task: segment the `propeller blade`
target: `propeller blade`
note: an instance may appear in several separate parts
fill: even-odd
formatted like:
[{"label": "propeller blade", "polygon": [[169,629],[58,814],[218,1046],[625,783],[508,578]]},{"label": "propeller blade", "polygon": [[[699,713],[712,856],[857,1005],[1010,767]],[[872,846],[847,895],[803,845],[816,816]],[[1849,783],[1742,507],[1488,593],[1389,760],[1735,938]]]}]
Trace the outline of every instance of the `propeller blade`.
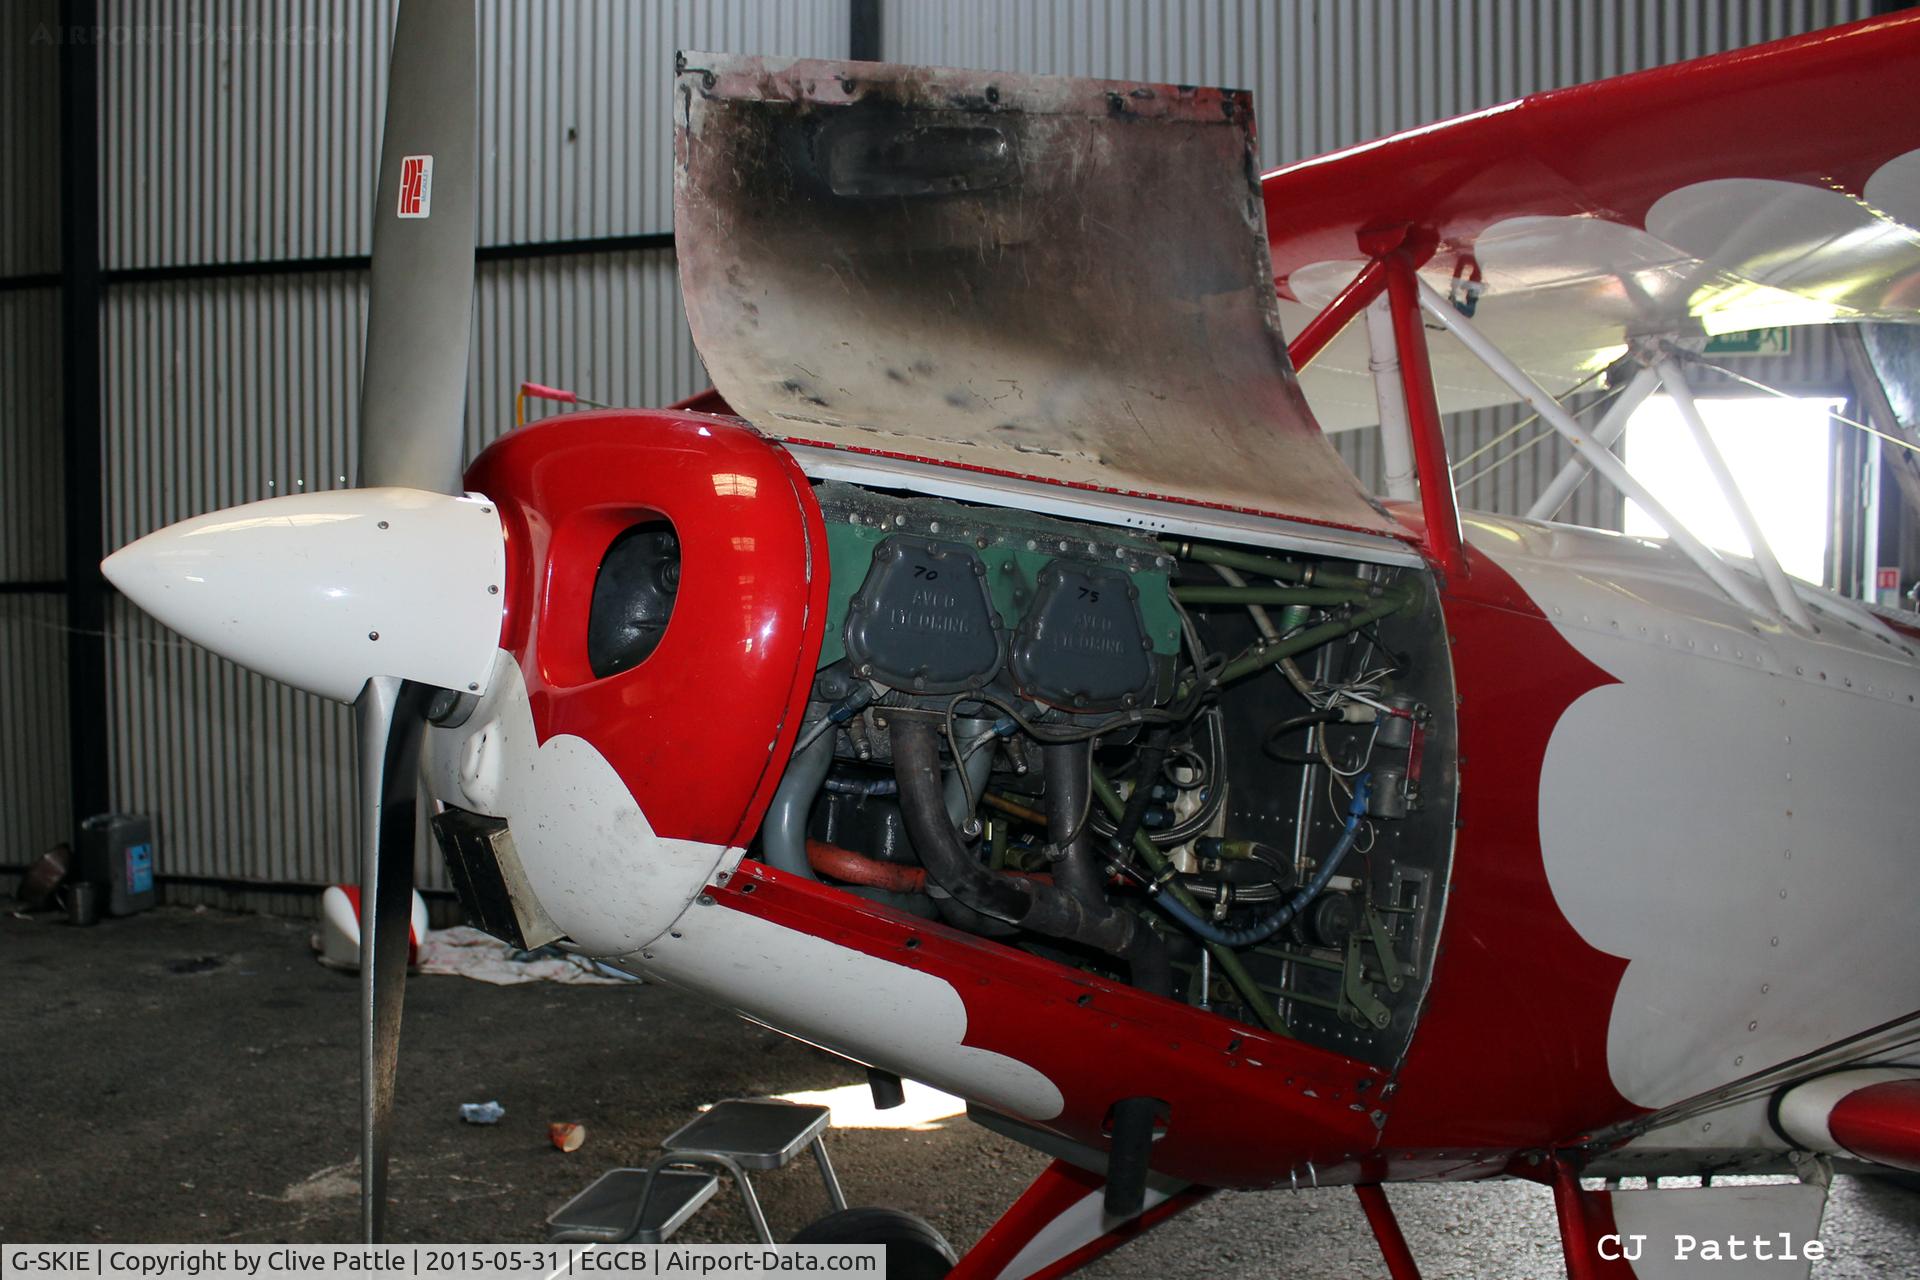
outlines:
[{"label": "propeller blade", "polygon": [[360,418],[359,483],[459,492],[470,336],[476,223],[477,92],[475,7],[470,0],[405,0],[398,12],[391,59],[375,220]]},{"label": "propeller blade", "polygon": [[361,900],[362,1161],[362,1225],[367,1243],[383,1238],[393,1093],[409,944],[420,745],[432,687],[385,677],[370,680],[355,705],[361,766],[363,874]]},{"label": "propeller blade", "polygon": [[[359,484],[459,493],[476,234],[477,20],[472,0],[406,0],[397,14],[391,58],[375,220],[360,416]],[[411,905],[418,757],[430,687],[383,677],[370,680],[357,701],[362,809],[362,1218],[367,1242],[382,1239],[386,1205],[387,1161]]]},{"label": "propeller blade", "polygon": [[379,1241],[384,1227],[388,1144],[411,912],[419,756],[429,700],[438,688],[480,693],[487,684],[501,617],[505,542],[491,503],[460,497],[477,210],[477,18],[472,0],[404,0],[395,21],[376,208],[360,414],[358,493],[307,493],[210,513],[155,532],[108,558],[101,568],[132,600],[192,638],[249,668],[356,707],[361,817],[362,1216],[366,1240]]}]

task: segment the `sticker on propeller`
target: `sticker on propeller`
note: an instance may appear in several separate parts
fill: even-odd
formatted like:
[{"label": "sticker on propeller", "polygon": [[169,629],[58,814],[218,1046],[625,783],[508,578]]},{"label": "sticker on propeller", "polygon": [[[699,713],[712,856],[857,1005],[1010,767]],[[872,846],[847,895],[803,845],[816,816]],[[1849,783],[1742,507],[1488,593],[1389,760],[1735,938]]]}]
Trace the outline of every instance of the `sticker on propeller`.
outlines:
[{"label": "sticker on propeller", "polygon": [[433,159],[432,155],[411,155],[403,158],[399,189],[397,216],[403,218],[429,218]]}]

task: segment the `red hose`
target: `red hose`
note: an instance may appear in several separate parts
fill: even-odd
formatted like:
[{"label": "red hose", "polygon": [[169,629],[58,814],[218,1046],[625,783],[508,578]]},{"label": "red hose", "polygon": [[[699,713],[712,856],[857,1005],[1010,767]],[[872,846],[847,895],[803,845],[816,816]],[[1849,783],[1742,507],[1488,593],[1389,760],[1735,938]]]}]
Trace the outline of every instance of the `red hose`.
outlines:
[{"label": "red hose", "polygon": [[925,891],[926,875],[924,868],[900,865],[869,858],[850,850],[815,840],[807,840],[806,849],[809,863],[814,871],[842,881],[904,893],[918,893]]},{"label": "red hose", "polygon": [[[870,858],[853,851],[821,841],[807,840],[806,847],[809,864],[815,872],[841,881],[903,893],[920,893],[926,890],[926,873],[924,868],[897,864]],[[1052,876],[1041,873],[1007,872],[1007,874],[1048,884],[1052,883]]]}]

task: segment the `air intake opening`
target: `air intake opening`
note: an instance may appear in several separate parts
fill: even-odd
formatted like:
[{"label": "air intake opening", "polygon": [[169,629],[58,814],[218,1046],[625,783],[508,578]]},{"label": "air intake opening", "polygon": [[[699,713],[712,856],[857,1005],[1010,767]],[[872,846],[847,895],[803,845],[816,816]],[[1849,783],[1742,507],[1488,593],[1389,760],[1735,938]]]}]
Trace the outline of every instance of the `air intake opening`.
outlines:
[{"label": "air intake opening", "polygon": [[680,549],[676,534],[668,521],[656,519],[625,528],[610,544],[597,571],[589,611],[587,641],[589,667],[595,678],[604,678],[631,669],[653,654],[665,633],[679,585]]}]

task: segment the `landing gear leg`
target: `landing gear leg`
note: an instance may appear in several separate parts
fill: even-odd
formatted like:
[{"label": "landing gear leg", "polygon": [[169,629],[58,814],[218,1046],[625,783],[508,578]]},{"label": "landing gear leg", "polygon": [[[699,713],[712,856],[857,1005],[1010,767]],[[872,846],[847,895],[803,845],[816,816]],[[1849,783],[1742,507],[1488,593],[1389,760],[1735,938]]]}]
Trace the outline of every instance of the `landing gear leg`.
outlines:
[{"label": "landing gear leg", "polygon": [[1597,1243],[1601,1235],[1613,1229],[1610,1221],[1611,1213],[1603,1196],[1590,1194],[1581,1188],[1577,1171],[1563,1159],[1555,1158],[1551,1178],[1568,1280],[1604,1280],[1607,1276],[1633,1275],[1630,1265],[1624,1261],[1610,1261],[1604,1264],[1597,1250]]},{"label": "landing gear leg", "polygon": [[1392,1280],[1420,1280],[1419,1271],[1383,1188],[1377,1184],[1358,1184],[1354,1189],[1377,1240]]},{"label": "landing gear leg", "polygon": [[955,1267],[948,1280],[1048,1280],[1069,1274],[1167,1220],[1211,1194],[1212,1188],[1169,1184],[1156,1178],[1149,1181],[1143,1212],[1131,1218],[1111,1218],[1104,1213],[1104,1177],[1058,1160],[1051,1163]]}]

